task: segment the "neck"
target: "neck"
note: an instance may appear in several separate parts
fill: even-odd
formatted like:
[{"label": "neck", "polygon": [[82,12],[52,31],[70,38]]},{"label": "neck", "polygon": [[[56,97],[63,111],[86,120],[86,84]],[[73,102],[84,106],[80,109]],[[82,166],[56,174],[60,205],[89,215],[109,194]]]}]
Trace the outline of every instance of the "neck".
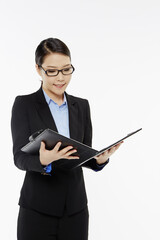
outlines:
[{"label": "neck", "polygon": [[64,93],[63,93],[60,95],[54,93],[46,89],[42,86],[43,89],[50,98],[56,103],[60,106],[60,104],[61,106],[64,100]]}]

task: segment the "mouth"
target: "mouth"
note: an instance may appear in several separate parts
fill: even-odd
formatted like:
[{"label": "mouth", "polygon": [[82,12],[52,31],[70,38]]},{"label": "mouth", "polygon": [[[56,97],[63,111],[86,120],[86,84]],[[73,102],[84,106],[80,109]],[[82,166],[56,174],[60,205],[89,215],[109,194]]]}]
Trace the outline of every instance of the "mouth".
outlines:
[{"label": "mouth", "polygon": [[66,85],[64,84],[53,84],[55,87],[60,89],[64,87]]}]

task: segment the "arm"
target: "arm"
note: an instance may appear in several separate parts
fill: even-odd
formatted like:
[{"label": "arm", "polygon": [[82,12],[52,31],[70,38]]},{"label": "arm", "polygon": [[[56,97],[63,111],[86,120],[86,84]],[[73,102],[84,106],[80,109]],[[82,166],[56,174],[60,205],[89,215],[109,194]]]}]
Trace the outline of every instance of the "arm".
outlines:
[{"label": "arm", "polygon": [[[86,99],[86,107],[85,112],[86,110],[86,115],[85,128],[84,139],[83,143],[89,146],[92,146],[92,126],[90,114],[90,109],[88,101]],[[96,159],[94,158],[92,158],[92,159],[83,164],[82,166],[93,169],[95,171],[97,171],[102,170],[105,165],[109,162],[109,158],[108,161],[106,158],[106,162],[102,164],[98,164]]]},{"label": "arm", "polygon": [[32,155],[22,152],[21,149],[24,145],[28,143],[28,139],[31,134],[29,124],[29,118],[27,110],[27,103],[24,98],[20,96],[16,98],[12,109],[11,128],[13,143],[13,148],[14,162],[17,167],[22,170],[30,171],[34,171],[38,172],[45,173],[45,171],[39,160],[39,155]]},{"label": "arm", "polygon": [[[11,126],[13,142],[13,146],[14,162],[17,167],[22,170],[30,171],[34,171],[42,173],[50,173],[52,169],[50,164],[54,161],[65,158],[68,159],[75,159],[75,157],[70,155],[76,151],[72,146],[69,146],[61,150],[59,150],[61,143],[57,143],[55,147],[51,150],[49,150],[45,149],[45,145],[42,141],[40,149],[39,154],[35,155],[31,155],[23,152],[21,150],[22,147],[28,143],[29,136],[31,135],[30,127],[29,123],[31,119],[29,117],[29,112],[28,110],[30,106],[29,104],[24,97],[17,97],[15,101],[12,109],[12,113]],[[31,117],[32,119],[32,115],[31,113]]]},{"label": "arm", "polygon": [[[105,165],[106,166],[109,163],[109,159],[112,154],[118,149],[123,142],[122,140],[122,142],[118,144],[110,149],[105,151],[105,152],[94,158],[93,158],[84,164],[83,166],[88,167],[94,170],[95,171],[99,171],[103,169]],[[91,146],[92,144],[92,127],[90,115],[90,110],[88,100],[87,103],[86,124],[85,131],[84,144]]]}]

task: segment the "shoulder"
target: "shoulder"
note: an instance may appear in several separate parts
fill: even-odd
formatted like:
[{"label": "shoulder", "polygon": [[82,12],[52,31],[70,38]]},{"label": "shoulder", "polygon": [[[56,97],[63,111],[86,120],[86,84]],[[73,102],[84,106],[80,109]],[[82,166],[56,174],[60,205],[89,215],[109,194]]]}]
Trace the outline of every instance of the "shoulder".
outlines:
[{"label": "shoulder", "polygon": [[67,100],[68,100],[73,103],[77,103],[75,102],[82,104],[88,104],[88,100],[86,99],[75,96],[65,93],[67,98]]},{"label": "shoulder", "polygon": [[28,94],[15,96],[17,97],[16,98],[14,98],[20,100],[18,99],[26,100],[24,99],[28,100],[31,99],[36,95],[37,95],[37,93],[38,91]]},{"label": "shoulder", "polygon": [[13,109],[19,109],[19,110],[21,109],[22,111],[30,106],[32,106],[34,101],[34,99],[36,99],[37,94],[39,90],[35,92],[29,94],[21,95],[16,96],[13,104]]},{"label": "shoulder", "polygon": [[40,89],[37,91],[29,94],[21,95],[16,96],[15,101],[17,103],[22,103],[20,102],[24,103],[27,103],[35,99],[36,96],[40,93],[41,89]]}]

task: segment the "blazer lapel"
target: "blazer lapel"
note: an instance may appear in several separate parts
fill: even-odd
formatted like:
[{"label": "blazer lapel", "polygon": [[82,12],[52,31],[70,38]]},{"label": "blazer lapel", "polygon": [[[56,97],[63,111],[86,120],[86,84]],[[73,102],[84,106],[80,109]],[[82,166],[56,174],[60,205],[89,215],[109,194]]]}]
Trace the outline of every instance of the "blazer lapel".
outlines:
[{"label": "blazer lapel", "polygon": [[[37,111],[41,119],[47,128],[49,128],[57,132],[58,132],[56,125],[51,113],[48,105],[46,101],[41,87],[36,93],[36,101],[33,102],[35,102]],[[66,97],[67,99],[69,114],[69,122],[70,138],[72,138],[76,140],[78,140],[78,111],[77,104],[73,96],[69,95],[65,92]]]},{"label": "blazer lapel", "polygon": [[70,138],[77,140],[78,140],[78,113],[79,115],[78,110],[77,103],[74,98],[73,96],[69,95],[65,92],[66,97],[67,99],[69,114],[69,124],[70,134]]},{"label": "blazer lapel", "polygon": [[45,124],[46,128],[49,128],[57,132],[58,132],[56,125],[51,113],[48,105],[46,101],[43,93],[42,88],[40,88],[36,93],[36,100],[35,102],[37,111],[40,117],[44,124]]}]

